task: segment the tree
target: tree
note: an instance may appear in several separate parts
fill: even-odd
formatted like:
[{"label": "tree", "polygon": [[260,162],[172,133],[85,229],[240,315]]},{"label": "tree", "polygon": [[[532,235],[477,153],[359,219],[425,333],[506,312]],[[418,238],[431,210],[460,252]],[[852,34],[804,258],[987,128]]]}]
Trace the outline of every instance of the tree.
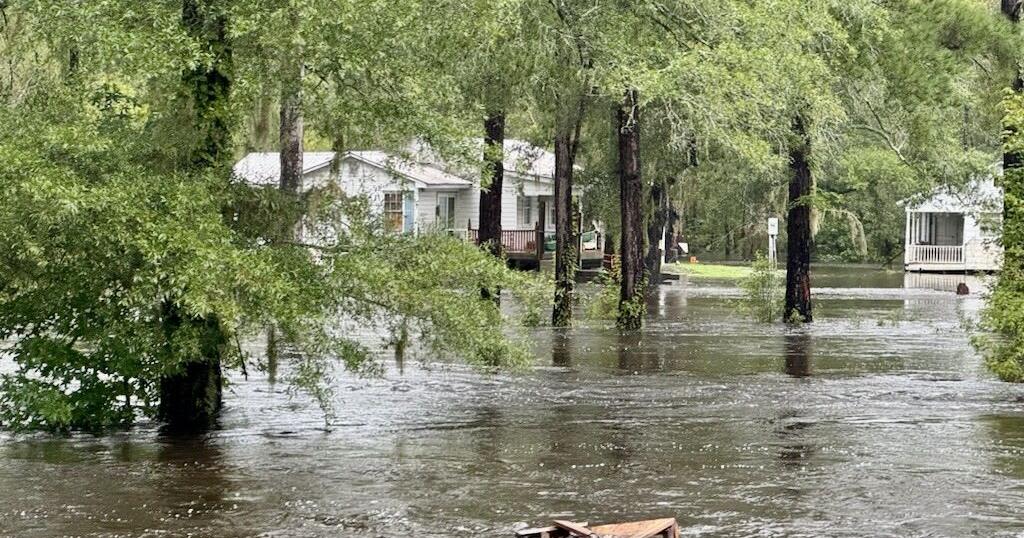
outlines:
[{"label": "tree", "polygon": [[[53,8],[44,1],[12,8],[29,28],[46,28],[48,37],[33,43],[37,72],[23,95],[0,105],[0,157],[16,165],[0,169],[0,251],[0,337],[11,341],[16,370],[2,377],[0,420],[8,428],[98,430],[130,423],[140,415],[158,415],[175,424],[206,422],[217,410],[222,369],[245,371],[257,365],[239,346],[240,338],[272,325],[299,351],[288,366],[290,380],[330,409],[329,379],[335,365],[370,374],[377,368],[367,344],[333,328],[339,318],[384,327],[397,318],[429,349],[492,367],[522,364],[529,358],[524,347],[497,329],[506,320],[493,302],[452,291],[500,288],[538,306],[531,277],[512,272],[474,246],[443,236],[410,237],[386,233],[361,202],[325,189],[310,193],[305,217],[318,228],[337,231],[330,242],[301,246],[280,231],[294,223],[279,187],[263,189],[237,183],[230,175],[230,158],[244,134],[238,116],[275,75],[262,68],[266,50],[280,50],[271,23],[277,6],[225,0],[184,0],[179,10],[147,3],[130,22],[122,18],[129,1],[78,5],[67,20],[48,17]],[[389,87],[361,86],[368,125],[383,122],[396,110],[409,121],[387,129],[396,135],[424,133],[439,137],[453,122],[443,104],[453,82],[417,63],[435,33],[426,31],[461,12],[462,3],[362,5],[344,19],[350,35],[309,30],[303,55],[315,76],[329,86],[346,75],[334,63],[349,39],[372,46],[345,48],[349,65],[374,65],[379,52],[366,35],[379,35],[384,46],[406,51],[380,70],[401,70]],[[48,54],[71,34],[83,42],[79,80],[73,89],[46,74],[59,71],[65,55]],[[421,89],[425,80],[443,85],[436,95]],[[336,24],[318,17],[314,24]]]},{"label": "tree", "polygon": [[571,1],[557,0],[550,3],[559,32],[548,38],[553,40],[548,53],[551,57],[548,87],[543,89],[542,98],[550,98],[552,102],[553,133],[555,160],[554,187],[555,245],[555,286],[552,324],[557,327],[568,327],[572,322],[575,291],[575,273],[579,263],[579,257],[573,187],[574,176],[582,126],[585,118],[591,77],[592,60],[588,35],[593,14],[587,15],[581,6]]},{"label": "tree", "polygon": [[[975,341],[985,354],[988,367],[1003,381],[1024,382],[1024,293],[1024,82],[1020,65],[1020,46],[1018,41],[1013,54],[1014,72],[1003,99],[1002,138],[1002,173],[1001,184],[1004,192],[1002,212],[1002,228],[1003,266],[982,317],[982,326],[992,334],[977,336]],[[1012,34],[1019,39],[1022,4],[1019,0],[1001,0],[1001,13],[1010,24]]]},{"label": "tree", "polygon": [[643,199],[643,186],[641,178],[640,143],[640,105],[636,89],[628,89],[618,113],[618,125],[621,227],[620,233],[621,287],[617,324],[622,329],[635,329],[640,328],[645,311],[644,292],[645,279],[644,260]]},{"label": "tree", "polygon": [[[282,191],[296,198],[303,190],[303,159],[304,155],[303,140],[304,134],[302,90],[304,67],[300,44],[295,42],[301,39],[300,23],[302,16],[300,10],[289,1],[285,8],[289,26],[287,34],[289,39],[281,55],[280,65],[281,81],[279,141],[280,147],[280,187]],[[296,237],[301,226],[297,224]]]},{"label": "tree", "polygon": [[[224,6],[214,1],[182,0],[182,23],[188,36],[196,41],[201,49],[212,57],[209,63],[184,70],[183,83],[193,116],[190,120],[198,136],[186,168],[201,174],[210,171],[224,170],[229,165],[232,122],[229,114],[232,70],[232,49],[227,37],[227,14],[220,11]],[[168,355],[174,356],[173,348],[179,332],[189,333],[197,345],[190,356],[161,378],[158,416],[174,428],[207,427],[214,420],[222,404],[222,368],[223,350],[228,344],[228,338],[217,315],[190,315],[182,312],[179,306],[172,301],[164,301],[159,319]]]},{"label": "tree", "polygon": [[810,270],[811,251],[813,247],[813,239],[811,229],[811,203],[814,185],[810,163],[810,144],[803,118],[797,116],[793,122],[793,135],[795,140],[790,147],[790,157],[789,206],[786,220],[787,228],[787,254],[785,303],[783,315],[787,321],[812,322]]},{"label": "tree", "polygon": [[504,162],[505,118],[504,112],[494,111],[488,114],[484,122],[485,130],[483,157],[486,172],[490,177],[487,185],[481,188],[480,199],[478,243],[486,250],[500,259],[503,253],[501,219],[502,193],[504,181]]}]

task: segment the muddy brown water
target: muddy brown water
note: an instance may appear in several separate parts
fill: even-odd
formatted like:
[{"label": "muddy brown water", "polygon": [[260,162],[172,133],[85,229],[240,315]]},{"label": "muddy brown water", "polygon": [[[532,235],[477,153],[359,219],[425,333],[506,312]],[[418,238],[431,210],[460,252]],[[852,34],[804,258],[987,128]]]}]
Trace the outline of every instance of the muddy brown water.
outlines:
[{"label": "muddy brown water", "polygon": [[152,425],[102,437],[75,435],[69,438],[0,434],[0,536],[419,536],[510,536],[514,526],[564,518],[595,521],[676,516],[688,536],[1012,536],[1024,533],[1024,388],[993,381],[970,345],[961,320],[974,318],[982,304],[979,282],[971,281],[972,296],[958,298],[953,292],[958,278],[922,277],[857,268],[817,268],[816,323],[800,328],[756,324],[737,316],[730,303],[739,293],[730,281],[685,281],[664,288],[652,303],[647,327],[638,335],[622,336],[602,323],[587,322],[569,331],[536,330],[536,368],[517,375],[487,375],[459,365],[407,361],[374,381],[338,376],[338,422],[327,432],[316,406],[261,377],[235,378],[220,429],[200,438],[167,437]]}]

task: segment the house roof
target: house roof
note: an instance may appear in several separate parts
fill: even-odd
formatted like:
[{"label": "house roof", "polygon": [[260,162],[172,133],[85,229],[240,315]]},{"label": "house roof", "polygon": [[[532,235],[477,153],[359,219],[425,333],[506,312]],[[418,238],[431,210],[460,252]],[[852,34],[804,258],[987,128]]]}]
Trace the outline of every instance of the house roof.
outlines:
[{"label": "house roof", "polygon": [[503,162],[505,169],[521,175],[535,176],[540,179],[553,180],[555,172],[555,157],[553,153],[522,140],[514,139],[506,139],[504,145],[504,157]]},{"label": "house roof", "polygon": [[[256,152],[248,154],[236,163],[233,168],[233,175],[251,184],[258,185],[277,185],[280,180],[280,152]],[[303,156],[303,173],[307,174],[328,166],[334,157],[335,152],[305,152]]]},{"label": "house roof", "polygon": [[997,211],[1001,209],[1003,197],[1003,190],[994,184],[992,177],[981,180],[972,181],[964,187],[957,189],[947,187],[936,190],[931,197],[919,203],[907,205],[907,211],[928,212],[970,213],[975,212]]},{"label": "house roof", "polygon": [[[552,152],[523,140],[509,138],[504,140],[504,153],[503,164],[506,173],[523,178],[549,182],[553,181],[555,170],[555,157]],[[406,152],[418,161],[442,169],[452,170],[467,176],[474,174],[481,164],[477,162],[468,166],[464,163],[450,163],[427,143],[419,139],[413,139],[406,148]],[[473,155],[480,156],[484,142],[483,138],[476,138],[468,141]]]},{"label": "house roof", "polygon": [[[341,160],[352,158],[402,176],[426,188],[460,188],[472,186],[472,181],[447,170],[448,166],[425,145],[415,142],[410,147],[417,160],[404,158],[395,154],[378,150],[347,151]],[[506,172],[513,175],[549,182],[553,180],[555,165],[554,153],[519,139],[505,139],[504,165]],[[280,152],[255,152],[248,154],[235,164],[232,170],[235,176],[253,185],[277,185],[280,180]],[[328,167],[335,157],[335,151],[305,152],[303,158],[304,175]],[[483,140],[478,138],[476,142],[482,146]]]},{"label": "house roof", "polygon": [[472,182],[431,165],[420,163],[405,159],[387,152],[375,150],[367,150],[363,151],[350,151],[345,153],[343,160],[352,158],[391,172],[399,174],[427,188],[436,187],[455,187],[459,188],[473,186]]}]

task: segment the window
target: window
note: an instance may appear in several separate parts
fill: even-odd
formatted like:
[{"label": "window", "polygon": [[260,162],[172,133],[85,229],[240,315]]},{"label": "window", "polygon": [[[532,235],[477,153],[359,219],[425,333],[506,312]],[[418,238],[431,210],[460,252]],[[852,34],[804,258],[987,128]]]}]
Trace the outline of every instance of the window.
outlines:
[{"label": "window", "polygon": [[392,232],[399,232],[403,230],[404,219],[403,216],[403,197],[401,192],[384,192],[384,209],[383,213],[385,230]]},{"label": "window", "polygon": [[446,230],[450,230],[455,228],[455,208],[456,198],[455,194],[447,193],[439,193],[437,196],[437,202],[435,210],[436,223],[439,228]]},{"label": "window", "polygon": [[535,224],[533,214],[532,200],[528,197],[524,196],[517,196],[517,219],[519,227],[525,229],[532,228]]}]

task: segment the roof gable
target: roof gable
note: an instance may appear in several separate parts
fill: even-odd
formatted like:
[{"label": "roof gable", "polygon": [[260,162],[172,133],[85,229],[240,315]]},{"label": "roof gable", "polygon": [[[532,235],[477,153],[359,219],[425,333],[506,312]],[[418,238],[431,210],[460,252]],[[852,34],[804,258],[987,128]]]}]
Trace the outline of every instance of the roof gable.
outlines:
[{"label": "roof gable", "polygon": [[[277,185],[280,181],[280,152],[255,152],[248,154],[236,163],[233,168],[233,176],[255,185]],[[303,157],[303,174],[306,175],[329,166],[335,155],[335,152],[304,152]]]},{"label": "roof gable", "polygon": [[1001,210],[1003,195],[1002,189],[995,185],[994,180],[990,177],[983,180],[972,181],[963,188],[957,189],[947,187],[938,189],[929,197],[918,203],[907,205],[907,211],[932,212],[965,213],[995,211]]},{"label": "roof gable", "polygon": [[371,150],[351,151],[345,153],[341,160],[354,159],[360,161],[392,174],[396,174],[414,182],[419,187],[427,188],[436,187],[450,187],[461,188],[473,186],[472,182],[430,165],[414,162],[383,151]]}]

